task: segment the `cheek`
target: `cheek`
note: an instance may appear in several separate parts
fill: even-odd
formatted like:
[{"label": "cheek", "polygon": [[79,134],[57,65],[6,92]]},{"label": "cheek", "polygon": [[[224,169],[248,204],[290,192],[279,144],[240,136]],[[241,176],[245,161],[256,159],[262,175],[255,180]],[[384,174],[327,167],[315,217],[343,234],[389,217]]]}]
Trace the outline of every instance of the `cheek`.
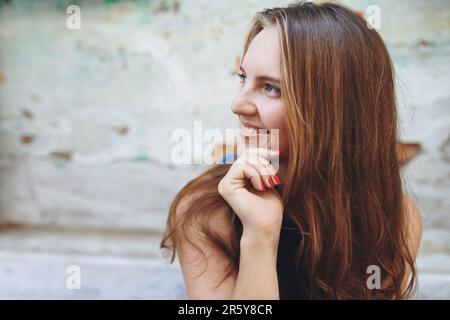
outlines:
[{"label": "cheek", "polygon": [[283,108],[282,104],[275,106],[271,106],[271,108],[267,108],[259,111],[260,116],[262,121],[266,128],[271,129],[279,129],[279,144],[280,152],[285,154],[288,150],[288,142],[287,131],[285,126]]}]

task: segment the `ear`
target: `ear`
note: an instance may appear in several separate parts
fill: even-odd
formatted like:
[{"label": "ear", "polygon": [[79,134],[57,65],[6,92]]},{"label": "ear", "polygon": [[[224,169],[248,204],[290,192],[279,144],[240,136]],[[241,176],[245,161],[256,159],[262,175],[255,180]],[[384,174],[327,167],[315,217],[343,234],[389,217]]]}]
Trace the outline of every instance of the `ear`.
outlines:
[{"label": "ear", "polygon": [[399,160],[400,166],[402,167],[408,163],[418,155],[421,150],[421,145],[418,143],[409,143],[397,142],[397,152]]}]

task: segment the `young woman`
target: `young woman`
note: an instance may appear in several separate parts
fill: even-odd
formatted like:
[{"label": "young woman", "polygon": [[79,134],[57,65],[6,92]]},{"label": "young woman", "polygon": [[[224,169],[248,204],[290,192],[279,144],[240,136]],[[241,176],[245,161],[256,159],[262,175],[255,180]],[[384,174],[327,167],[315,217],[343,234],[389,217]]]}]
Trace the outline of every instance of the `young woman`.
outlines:
[{"label": "young woman", "polygon": [[[347,8],[336,4],[296,3],[283,8],[266,9],[255,16],[244,46],[244,53],[240,69],[241,87],[231,109],[238,117],[243,128],[242,141],[252,134],[252,128],[279,129],[279,150],[266,150],[256,155],[247,149],[233,165],[217,165],[187,184],[177,195],[170,209],[167,228],[160,247],[172,252],[171,262],[178,253],[189,299],[405,299],[413,292],[415,281],[414,263],[421,239],[421,219],[415,205],[403,194],[397,150],[397,120],[393,65],[382,39],[376,31],[368,27],[365,20]],[[269,161],[271,156],[280,156],[278,176]],[[258,162],[248,163],[249,153],[258,158]]]}]

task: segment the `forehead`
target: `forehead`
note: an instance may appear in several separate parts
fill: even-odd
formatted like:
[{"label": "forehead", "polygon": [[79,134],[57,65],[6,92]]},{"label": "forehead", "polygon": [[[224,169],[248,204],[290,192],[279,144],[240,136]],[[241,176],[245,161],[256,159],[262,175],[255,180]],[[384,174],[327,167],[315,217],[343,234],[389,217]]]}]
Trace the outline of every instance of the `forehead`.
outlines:
[{"label": "forehead", "polygon": [[259,74],[266,73],[278,78],[280,74],[280,58],[281,54],[279,44],[279,36],[276,27],[272,26],[265,28],[257,34],[250,44],[242,62],[243,67],[247,73],[252,73]]}]

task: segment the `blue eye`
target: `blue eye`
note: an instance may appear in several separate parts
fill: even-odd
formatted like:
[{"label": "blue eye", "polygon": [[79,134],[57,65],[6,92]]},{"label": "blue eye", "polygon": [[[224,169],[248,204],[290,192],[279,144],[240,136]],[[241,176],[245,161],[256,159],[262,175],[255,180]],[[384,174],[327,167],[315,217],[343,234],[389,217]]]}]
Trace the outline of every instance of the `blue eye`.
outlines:
[{"label": "blue eye", "polygon": [[[268,83],[265,83],[263,89],[267,94],[273,97],[279,97],[281,94],[281,89],[276,86],[272,85]],[[242,73],[238,73],[237,76],[239,77],[240,81],[240,86],[242,87],[245,83],[247,77],[246,75]]]},{"label": "blue eye", "polygon": [[278,95],[282,92],[281,91],[278,87],[268,84],[266,84],[264,90],[269,93],[272,94]]}]

